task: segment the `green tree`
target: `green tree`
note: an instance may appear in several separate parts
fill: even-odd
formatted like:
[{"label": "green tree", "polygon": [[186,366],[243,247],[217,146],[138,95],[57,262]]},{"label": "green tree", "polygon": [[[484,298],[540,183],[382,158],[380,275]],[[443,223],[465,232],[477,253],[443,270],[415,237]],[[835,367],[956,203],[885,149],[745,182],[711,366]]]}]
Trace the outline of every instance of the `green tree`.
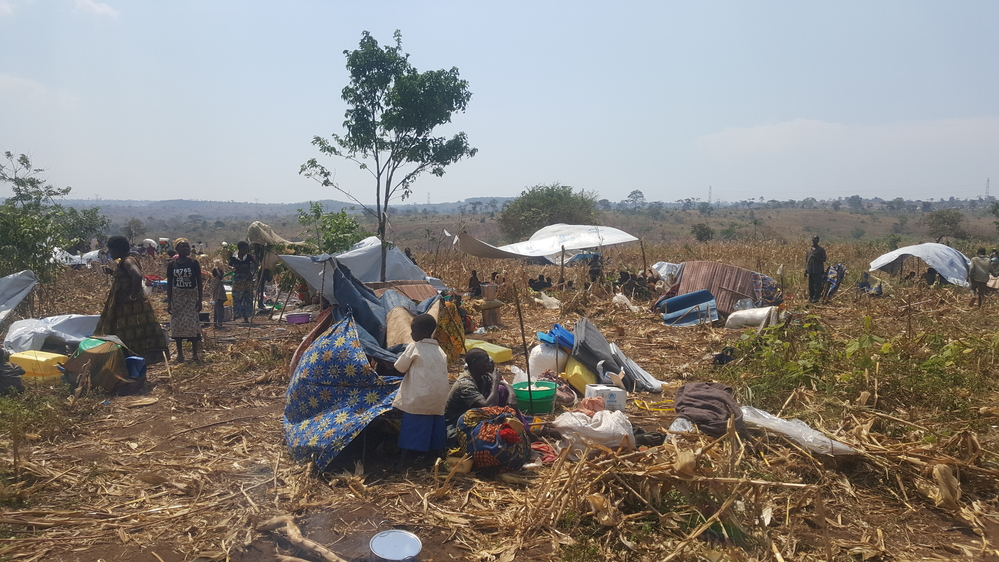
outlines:
[{"label": "green tree", "polygon": [[72,207],[68,207],[59,211],[55,217],[69,246],[89,246],[90,239],[97,239],[98,244],[102,244],[107,241],[106,230],[111,224],[110,218],[101,214],[99,207],[93,207],[88,209],[78,210]]},{"label": "green tree", "polygon": [[315,237],[308,237],[306,241],[317,246],[323,252],[334,254],[344,252],[361,240],[365,238],[367,234],[352,216],[348,215],[346,209],[342,209],[337,213],[325,213],[322,202],[310,202],[308,210],[298,209],[299,221],[302,225],[312,229],[309,233],[315,232]]},{"label": "green tree", "polygon": [[841,202],[838,200],[834,200],[831,205],[833,210],[837,212],[839,211],[841,207]]},{"label": "green tree", "polygon": [[646,200],[644,195],[641,190],[633,190],[629,195],[626,200],[626,201],[632,205],[634,209],[637,209],[645,204]]},{"label": "green tree", "polygon": [[860,211],[863,207],[863,202],[862,198],[858,195],[854,195],[847,198],[847,203],[850,208],[855,211]]},{"label": "green tree", "polygon": [[572,187],[556,182],[550,185],[536,185],[525,190],[515,199],[505,204],[498,220],[502,232],[509,241],[516,241],[526,238],[539,229],[556,223],[577,224],[596,224],[596,194],[582,190],[575,192]]},{"label": "green tree", "polygon": [[134,242],[135,239],[143,236],[146,232],[146,228],[140,219],[133,218],[126,222],[123,228],[123,235],[128,239],[130,244]]},{"label": "green tree", "polygon": [[699,242],[707,242],[713,239],[715,234],[715,231],[705,223],[697,223],[691,227],[691,232]]},{"label": "green tree", "polygon": [[410,195],[413,182],[425,171],[442,177],[446,166],[475,155],[477,149],[470,147],[465,132],[460,132],[449,138],[432,135],[435,128],[450,122],[455,112],[464,111],[471,97],[467,81],[460,79],[458,69],[419,72],[409,63],[409,54],[402,52],[400,31],[394,33],[395,45],[383,47],[365,30],[357,50],[344,50],[351,81],[342,91],[342,98],[347,104],[344,125],[346,134],[332,134],[330,139],[314,136],[313,143],[323,155],[340,157],[355,162],[374,177],[376,201],[374,209],[362,203],[337,184],[332,173],[314,158],[301,166],[300,174],[341,191],[357,203],[378,222],[377,233],[382,243],[381,281],[385,281],[386,231],[390,201],[396,197],[404,200]]},{"label": "green tree", "polygon": [[927,227],[928,233],[935,238],[938,244],[945,237],[961,239],[967,239],[968,235],[963,226],[964,216],[958,209],[941,209],[932,212],[924,216],[920,222]]},{"label": "green tree", "polygon": [[52,282],[62,267],[52,259],[55,248],[66,246],[62,228],[55,218],[62,208],[53,203],[54,198],[69,194],[70,188],[54,188],[43,179],[43,169],[33,167],[28,157],[22,153],[16,159],[10,151],[4,153],[4,161],[0,161],[0,183],[10,183],[13,195],[0,206],[0,277],[24,270],[31,270],[42,283]]},{"label": "green tree", "polygon": [[703,201],[698,204],[698,211],[700,214],[709,216],[711,215],[712,207],[710,203]]}]

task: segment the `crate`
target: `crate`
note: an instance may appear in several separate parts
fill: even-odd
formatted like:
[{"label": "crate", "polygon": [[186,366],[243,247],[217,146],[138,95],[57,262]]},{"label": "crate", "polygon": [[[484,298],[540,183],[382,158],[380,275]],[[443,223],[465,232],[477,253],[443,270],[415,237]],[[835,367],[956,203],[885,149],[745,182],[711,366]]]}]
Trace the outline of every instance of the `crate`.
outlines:
[{"label": "crate", "polygon": [[20,366],[26,371],[22,379],[26,383],[49,383],[58,381],[62,374],[58,367],[67,361],[68,357],[64,355],[40,351],[30,350],[9,355],[9,361]]}]

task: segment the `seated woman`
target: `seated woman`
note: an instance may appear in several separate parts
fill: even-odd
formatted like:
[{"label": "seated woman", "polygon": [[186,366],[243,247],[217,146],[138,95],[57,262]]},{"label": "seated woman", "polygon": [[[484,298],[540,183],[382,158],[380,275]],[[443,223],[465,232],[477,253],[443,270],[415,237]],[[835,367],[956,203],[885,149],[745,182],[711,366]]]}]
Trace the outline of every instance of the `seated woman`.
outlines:
[{"label": "seated woman", "polygon": [[499,374],[493,372],[494,362],[485,351],[474,347],[466,356],[466,371],[454,384],[449,393],[445,411],[445,422],[448,428],[449,441],[452,436],[457,439],[457,444],[473,458],[473,466],[477,469],[517,470],[529,459],[531,449],[526,423],[515,407],[515,399],[512,391]]},{"label": "seated woman", "polygon": [[474,297],[478,297],[482,296],[481,283],[477,276],[477,270],[472,270],[470,278],[468,282],[468,289],[470,296]]}]

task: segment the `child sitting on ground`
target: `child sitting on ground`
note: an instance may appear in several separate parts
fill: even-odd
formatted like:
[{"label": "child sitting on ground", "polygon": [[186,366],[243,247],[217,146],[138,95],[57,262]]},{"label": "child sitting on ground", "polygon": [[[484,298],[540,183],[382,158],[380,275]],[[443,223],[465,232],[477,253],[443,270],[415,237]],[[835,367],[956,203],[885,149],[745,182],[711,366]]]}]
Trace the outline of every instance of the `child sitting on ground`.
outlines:
[{"label": "child sitting on ground", "polygon": [[449,387],[446,355],[432,336],[437,326],[436,320],[428,314],[420,314],[411,321],[411,333],[414,343],[410,343],[394,364],[396,370],[405,374],[393,405],[403,412],[398,445],[401,450],[401,466],[405,467],[409,450],[424,453],[431,451],[442,453],[446,447],[445,408]]}]

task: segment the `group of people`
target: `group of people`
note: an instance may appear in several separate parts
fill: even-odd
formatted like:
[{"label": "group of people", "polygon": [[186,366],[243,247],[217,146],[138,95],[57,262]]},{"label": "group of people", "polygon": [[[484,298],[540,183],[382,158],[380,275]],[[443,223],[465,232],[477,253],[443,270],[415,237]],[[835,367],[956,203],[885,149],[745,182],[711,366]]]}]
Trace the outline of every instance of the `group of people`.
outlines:
[{"label": "group of people", "polygon": [[493,359],[483,349],[473,348],[466,354],[464,372],[453,385],[449,384],[446,355],[433,336],[437,326],[436,320],[428,314],[420,314],[411,321],[412,341],[393,365],[405,375],[392,405],[403,412],[398,444],[402,466],[406,466],[409,455],[422,454],[442,455],[451,445],[460,444],[471,454],[477,467],[502,467],[516,469],[527,460],[530,450],[530,440],[537,437],[530,431],[530,425],[517,408],[515,395],[510,387],[495,370]]},{"label": "group of people", "polygon": [[[134,353],[143,357],[149,362],[156,362],[166,356],[167,343],[149,299],[143,290],[144,275],[141,264],[132,252],[128,240],[122,236],[113,236],[107,241],[108,252],[114,263],[113,267],[107,267],[106,271],[113,276],[111,288],[95,331],[96,335],[115,335]],[[166,268],[167,311],[170,316],[170,337],[176,344],[178,362],[185,362],[183,341],[191,342],[192,360],[200,361],[201,320],[199,316],[202,310],[206,285],[200,262],[192,256],[192,244],[185,238],[178,238],[172,242],[176,254],[168,260]],[[242,318],[246,324],[254,314],[253,303],[256,287],[254,280],[257,269],[257,260],[249,251],[249,243],[240,241],[235,252],[229,257],[228,265],[233,271],[232,289],[233,307],[233,318]],[[227,298],[223,278],[227,273],[218,259],[212,270],[208,290],[211,299],[214,303],[214,323],[220,327],[224,319],[224,304]]]}]

